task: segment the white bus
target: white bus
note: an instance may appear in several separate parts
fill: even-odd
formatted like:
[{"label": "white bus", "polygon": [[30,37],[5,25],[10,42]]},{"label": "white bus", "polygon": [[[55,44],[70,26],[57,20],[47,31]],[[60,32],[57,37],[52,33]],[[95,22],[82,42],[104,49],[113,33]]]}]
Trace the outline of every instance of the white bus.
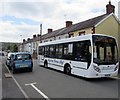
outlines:
[{"label": "white bus", "polygon": [[43,66],[53,68],[62,71],[67,74],[72,74],[88,78],[92,78],[105,77],[117,76],[118,72],[119,63],[118,60],[118,49],[116,41],[114,37],[106,35],[98,34],[90,34],[88,35],[78,36],[70,38],[58,40],[42,43],[39,44],[38,53],[38,64]]}]

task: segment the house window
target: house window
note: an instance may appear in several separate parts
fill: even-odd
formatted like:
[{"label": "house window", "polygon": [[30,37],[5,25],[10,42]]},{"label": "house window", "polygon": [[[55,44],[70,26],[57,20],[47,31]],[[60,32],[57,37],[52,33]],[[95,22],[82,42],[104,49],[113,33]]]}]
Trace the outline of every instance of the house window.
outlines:
[{"label": "house window", "polygon": [[70,35],[69,33],[69,38],[72,37],[74,37],[74,34],[72,32]]},{"label": "house window", "polygon": [[93,27],[92,30],[92,34],[95,34],[95,27]]},{"label": "house window", "polygon": [[84,35],[85,35],[85,31],[81,31],[80,33],[79,31],[79,36]]}]

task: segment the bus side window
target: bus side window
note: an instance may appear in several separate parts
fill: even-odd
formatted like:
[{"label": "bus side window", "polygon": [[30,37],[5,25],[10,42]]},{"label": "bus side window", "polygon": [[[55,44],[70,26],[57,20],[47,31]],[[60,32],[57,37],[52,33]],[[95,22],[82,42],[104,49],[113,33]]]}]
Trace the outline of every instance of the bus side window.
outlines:
[{"label": "bus side window", "polygon": [[45,57],[49,57],[49,46],[46,46],[45,49]]},{"label": "bus side window", "polygon": [[56,53],[55,51],[55,57],[58,58],[62,58],[62,54],[63,48],[62,50],[62,45],[60,44],[61,45],[56,45],[55,48]]},{"label": "bus side window", "polygon": [[44,55],[44,47],[42,47],[42,55]]},{"label": "bus side window", "polygon": [[62,58],[63,54],[63,45],[61,44],[59,45],[58,46],[58,51],[59,49],[58,54],[58,58]]},{"label": "bus side window", "polygon": [[74,59],[73,58],[73,43],[66,43],[68,44],[64,44],[63,51],[63,58],[70,60]]},{"label": "bus side window", "polygon": [[55,57],[55,45],[51,45],[53,46],[50,46],[50,56],[51,58]]},{"label": "bus side window", "polygon": [[39,47],[39,51],[38,54],[40,55],[44,55],[44,47]]},{"label": "bus side window", "polygon": [[64,50],[63,54],[66,55],[68,54],[68,48],[69,50],[68,45],[69,44],[64,44],[64,46],[63,50]]},{"label": "bus side window", "polygon": [[42,47],[39,47],[39,51],[38,54],[41,55],[42,53]]}]

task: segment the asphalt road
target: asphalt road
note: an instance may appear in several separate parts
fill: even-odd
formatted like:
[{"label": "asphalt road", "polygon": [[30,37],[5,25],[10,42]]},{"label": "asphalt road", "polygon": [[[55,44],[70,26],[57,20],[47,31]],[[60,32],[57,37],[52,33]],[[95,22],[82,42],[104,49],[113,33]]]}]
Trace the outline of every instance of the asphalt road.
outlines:
[{"label": "asphalt road", "polygon": [[[67,75],[61,72],[55,70],[42,67],[38,66],[36,60],[34,62],[34,71],[32,72],[18,72],[18,73],[13,75],[14,80],[15,79],[22,89],[24,96],[22,95],[20,90],[17,90],[18,89],[19,89],[16,85],[16,94],[18,92],[17,96],[18,95],[22,97],[27,96],[25,97],[32,98],[47,98],[48,100],[50,99],[57,98],[118,98],[118,84],[119,79],[104,78],[94,79],[87,79],[80,77],[71,75]],[[3,85],[3,93],[5,88]],[[12,94],[10,98],[14,97],[13,96]],[[3,66],[4,68],[6,67],[4,66]],[[10,92],[12,92],[11,90]],[[114,99],[110,99],[112,100]]]}]

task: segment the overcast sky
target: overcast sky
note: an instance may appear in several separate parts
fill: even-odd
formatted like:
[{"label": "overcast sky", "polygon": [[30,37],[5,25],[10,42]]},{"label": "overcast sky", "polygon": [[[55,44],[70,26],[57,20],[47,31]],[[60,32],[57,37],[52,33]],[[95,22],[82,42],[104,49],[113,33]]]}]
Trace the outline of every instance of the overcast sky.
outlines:
[{"label": "overcast sky", "polygon": [[[0,3],[0,42],[22,42],[22,39],[33,38],[31,37],[35,34],[39,34],[40,30],[40,24],[42,24],[42,34],[43,34],[47,33],[47,29],[52,27],[53,31],[61,28],[65,27],[65,21],[73,21],[73,24],[92,18],[106,13],[106,4],[108,4],[109,0],[35,0],[30,2],[29,0],[24,0],[24,2],[21,0],[21,2],[16,2],[15,0],[11,0],[14,2],[10,2],[10,0],[1,0]],[[118,3],[120,0],[111,0],[111,2],[114,6],[115,4],[115,14],[118,18]]]}]

